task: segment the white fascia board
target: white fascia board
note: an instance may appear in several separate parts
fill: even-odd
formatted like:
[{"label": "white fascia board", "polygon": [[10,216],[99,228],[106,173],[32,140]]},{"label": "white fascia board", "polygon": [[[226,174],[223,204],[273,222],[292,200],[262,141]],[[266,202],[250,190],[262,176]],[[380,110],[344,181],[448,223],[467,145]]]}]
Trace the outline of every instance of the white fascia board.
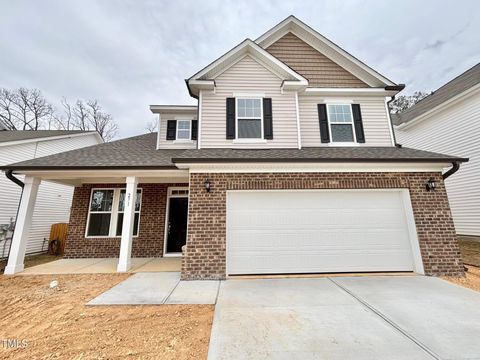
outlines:
[{"label": "white fascia board", "polygon": [[451,106],[453,106],[459,102],[464,100],[470,96],[472,96],[479,92],[480,92],[480,83],[476,85],[457,95],[442,103],[428,111],[405,123],[399,125],[395,125],[395,128],[401,130],[406,130],[411,127],[425,120],[430,118],[435,115],[439,112],[447,109]]},{"label": "white fascia board", "polygon": [[341,95],[350,96],[373,96],[390,97],[396,95],[399,91],[386,90],[383,88],[321,88],[307,87],[302,94],[307,95],[337,96]]},{"label": "white fascia board", "polygon": [[190,173],[253,173],[314,172],[414,172],[440,172],[447,168],[451,167],[451,163],[431,163],[427,162],[423,163],[398,163],[392,162],[388,163],[368,162],[351,163],[341,162],[335,163],[330,163],[220,163],[216,164],[208,163],[198,163],[186,164],[188,163],[175,164],[180,169],[189,169]]},{"label": "white fascia board", "polygon": [[[324,49],[320,49],[318,45],[308,39],[304,35],[308,34],[309,35],[336,54],[342,57],[350,64],[357,68],[353,70],[347,69],[362,80],[372,86],[373,84],[371,79],[368,79],[360,73],[363,72],[373,78],[387,86],[393,86],[397,84],[380,74],[346,51],[319,33],[315,30],[293,16],[289,16],[284,20],[261,36],[254,41],[265,49],[286,34],[286,33],[291,32],[321,53],[330,58],[329,54],[325,54]],[[333,61],[338,63],[338,59],[330,59]],[[342,66],[348,64],[338,64]]]},{"label": "white fascia board", "polygon": [[88,132],[73,134],[68,134],[48,137],[34,138],[21,140],[4,142],[0,143],[0,147],[5,146],[10,146],[34,142],[38,142],[51,141],[61,139],[76,137],[91,135],[94,135],[100,143],[103,143],[104,141],[101,137],[98,132],[94,131],[88,131]]},{"label": "white fascia board", "polygon": [[197,105],[150,105],[150,109],[152,113],[169,113],[188,112],[196,112],[197,110]]},{"label": "white fascia board", "polygon": [[294,81],[286,80],[282,82],[281,90],[284,91],[303,91],[307,88],[308,84],[308,81]]}]

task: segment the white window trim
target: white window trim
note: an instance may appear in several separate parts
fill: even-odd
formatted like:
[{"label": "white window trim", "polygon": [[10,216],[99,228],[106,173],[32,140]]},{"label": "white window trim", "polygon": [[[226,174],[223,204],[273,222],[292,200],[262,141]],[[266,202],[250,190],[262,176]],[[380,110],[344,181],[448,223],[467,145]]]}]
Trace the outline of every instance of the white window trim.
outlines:
[{"label": "white window trim", "polygon": [[[192,120],[190,119],[177,119],[176,130],[176,136],[174,141],[177,142],[191,142],[192,130]],[[179,122],[183,122],[189,122],[189,135],[188,139],[179,139],[178,135],[179,131]],[[187,131],[184,129],[182,129],[182,131]]]},{"label": "white window trim", "polygon": [[[263,98],[256,96],[245,96],[247,95],[239,97],[235,97],[235,143],[239,143],[246,142],[244,143],[261,142],[266,142],[264,138],[264,130],[263,107]],[[260,110],[261,136],[258,138],[238,138],[238,121],[239,120],[238,113],[238,99],[249,99],[260,100]],[[240,119],[248,119],[255,120],[259,118],[255,117],[243,117]]]},{"label": "white window trim", "polygon": [[[126,188],[118,187],[120,188],[92,188],[90,194],[90,198],[88,206],[88,213],[86,221],[85,232],[85,238],[91,239],[104,238],[116,238],[120,239],[121,235],[116,236],[116,229],[118,217],[118,213],[123,213],[123,211],[118,211],[120,195],[121,190],[126,190]],[[111,217],[109,231],[109,235],[93,235],[89,236],[88,233],[90,221],[90,213],[110,213]],[[112,210],[110,212],[104,211],[91,211],[92,196],[94,191],[98,191],[99,190],[113,190]],[[141,214],[142,205],[143,201],[143,192],[142,188],[137,188],[137,192],[139,189],[141,194],[140,201],[140,207],[139,211],[134,212],[139,214],[138,229],[138,234],[133,236],[133,238],[137,238],[140,232]]]},{"label": "white window trim", "polygon": [[[330,141],[329,145],[332,146],[332,145],[339,146],[353,146],[358,145],[358,143],[356,137],[354,122],[352,104],[346,103],[336,103],[331,102],[326,104],[327,110],[327,115],[329,130],[330,137]],[[331,105],[337,105],[348,106],[350,107],[351,121],[352,122],[333,122],[334,125],[338,124],[341,125],[351,124],[352,128],[353,137],[353,141],[351,142],[337,142],[333,141],[333,135],[331,126],[332,124],[329,107]]]},{"label": "white window trim", "polygon": [[[177,253],[167,253],[168,229],[169,214],[170,200],[172,198],[189,198],[189,194],[190,192],[189,187],[169,187],[167,193],[165,224],[164,232],[163,253],[163,257],[181,257],[182,253],[181,252]],[[186,193],[180,194],[173,194],[174,190],[186,191]],[[188,226],[188,220],[187,222],[187,228]],[[188,236],[188,230],[187,232],[187,238]]]}]

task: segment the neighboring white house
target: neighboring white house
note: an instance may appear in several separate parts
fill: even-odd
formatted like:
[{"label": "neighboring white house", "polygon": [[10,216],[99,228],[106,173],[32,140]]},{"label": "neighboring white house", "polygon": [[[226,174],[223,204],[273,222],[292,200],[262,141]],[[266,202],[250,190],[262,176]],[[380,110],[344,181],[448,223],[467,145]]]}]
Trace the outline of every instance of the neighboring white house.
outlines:
[{"label": "neighboring white house", "polygon": [[[2,130],[0,134],[0,165],[3,165],[26,160],[33,159],[66,151],[103,143],[102,139],[97,132],[49,130],[33,131],[12,131]],[[73,187],[49,182],[43,182],[40,187],[34,212],[32,228],[27,245],[27,254],[37,253],[46,250],[47,244],[43,245],[43,239],[49,237],[50,227],[52,223],[68,222],[73,192]],[[21,194],[21,188],[6,177],[4,173],[0,173],[0,224],[9,224],[11,220],[15,218]],[[1,241],[0,246],[0,258],[8,256],[9,242]],[[23,176],[18,176],[19,180],[23,180]]]},{"label": "neighboring white house", "polygon": [[462,165],[458,172],[446,180],[446,185],[457,233],[463,235],[480,236],[480,63],[441,87],[432,94],[401,114],[391,118],[394,123],[397,142],[407,147],[412,147],[424,150],[470,158],[469,162]]}]

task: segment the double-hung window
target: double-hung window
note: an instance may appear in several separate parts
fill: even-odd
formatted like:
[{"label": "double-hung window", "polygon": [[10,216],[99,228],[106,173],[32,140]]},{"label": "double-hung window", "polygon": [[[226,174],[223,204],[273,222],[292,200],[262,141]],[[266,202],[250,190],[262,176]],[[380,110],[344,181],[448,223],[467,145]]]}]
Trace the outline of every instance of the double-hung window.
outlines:
[{"label": "double-hung window", "polygon": [[179,140],[190,140],[191,138],[191,121],[189,120],[178,120],[177,123],[177,130],[176,139]]},{"label": "double-hung window", "polygon": [[259,139],[263,138],[262,133],[262,120],[263,116],[262,111],[262,98],[236,98],[237,120],[237,139]]},{"label": "double-hung window", "polygon": [[[126,189],[115,188],[117,189],[93,189],[91,194],[86,233],[87,237],[108,237],[121,236],[122,230]],[[142,189],[137,189],[135,208],[133,236],[138,236],[140,217],[142,193]]]},{"label": "double-hung window", "polygon": [[347,104],[328,104],[328,117],[329,121],[330,131],[332,142],[343,143],[356,142],[355,138],[354,125],[351,105]]}]

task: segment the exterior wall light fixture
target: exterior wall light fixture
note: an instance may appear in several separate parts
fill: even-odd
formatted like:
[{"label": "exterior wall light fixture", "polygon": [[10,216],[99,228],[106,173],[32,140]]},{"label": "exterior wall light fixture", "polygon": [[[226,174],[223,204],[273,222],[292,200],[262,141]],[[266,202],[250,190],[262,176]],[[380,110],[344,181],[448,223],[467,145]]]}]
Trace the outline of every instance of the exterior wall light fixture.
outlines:
[{"label": "exterior wall light fixture", "polygon": [[204,182],[204,185],[206,192],[210,192],[211,188],[211,184],[208,178],[206,178]]},{"label": "exterior wall light fixture", "polygon": [[425,185],[426,185],[426,190],[429,191],[433,191],[435,190],[437,185],[434,179],[432,178],[430,178]]}]

